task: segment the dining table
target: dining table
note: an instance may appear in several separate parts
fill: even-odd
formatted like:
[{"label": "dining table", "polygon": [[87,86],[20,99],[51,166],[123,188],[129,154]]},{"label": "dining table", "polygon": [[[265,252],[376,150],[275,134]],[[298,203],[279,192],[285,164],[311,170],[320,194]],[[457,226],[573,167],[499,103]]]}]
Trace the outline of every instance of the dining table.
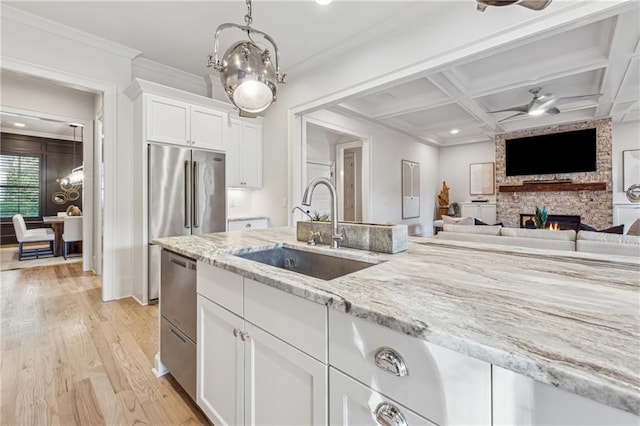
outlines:
[{"label": "dining table", "polygon": [[64,216],[43,216],[43,223],[50,225],[54,232],[55,237],[54,246],[54,256],[62,256],[62,237],[64,229]]}]

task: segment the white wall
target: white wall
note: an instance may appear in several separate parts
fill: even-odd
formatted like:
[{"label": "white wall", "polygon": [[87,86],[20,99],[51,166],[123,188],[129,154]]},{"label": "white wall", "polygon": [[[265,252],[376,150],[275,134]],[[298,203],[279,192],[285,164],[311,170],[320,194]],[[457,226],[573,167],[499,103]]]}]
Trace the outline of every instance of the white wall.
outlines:
[{"label": "white wall", "polygon": [[135,212],[133,195],[135,191],[117,190],[121,188],[130,188],[132,180],[132,167],[140,167],[130,161],[134,147],[131,138],[131,102],[122,93],[131,80],[131,61],[139,52],[77,32],[58,24],[35,17],[2,4],[1,47],[2,68],[8,70],[58,82],[94,93],[104,92],[104,175],[105,179],[104,196],[104,240],[103,299],[109,300],[136,294],[135,288],[141,285],[142,272],[133,266],[142,264],[137,248],[140,244],[132,239],[132,225]]},{"label": "white wall", "polygon": [[[450,202],[460,202],[469,201],[479,197],[470,195],[469,178],[469,164],[476,163],[495,162],[495,142],[485,142],[476,144],[460,145],[440,148],[438,164],[439,171],[437,185],[437,192],[441,191],[442,181],[446,181],[449,191]],[[494,202],[496,198],[495,194],[482,197],[490,200],[490,202]]]},{"label": "white wall", "polygon": [[614,124],[612,130],[613,137],[612,146],[612,162],[613,168],[612,173],[614,202],[620,202],[624,203],[629,202],[624,193],[623,182],[623,156],[622,151],[627,150],[635,150],[640,149],[640,122],[635,122],[620,124]]},{"label": "white wall", "polygon": [[[308,114],[308,117],[319,122],[330,123],[351,134],[371,139],[371,160],[370,164],[371,176],[370,188],[371,192],[371,214],[367,220],[377,223],[403,223],[409,225],[410,234],[431,235],[433,231],[432,224],[435,205],[435,183],[437,178],[438,162],[438,148],[428,146],[400,133],[360,120],[324,110]],[[402,219],[401,176],[401,160],[408,160],[420,163],[421,175],[421,195],[420,218]]]}]

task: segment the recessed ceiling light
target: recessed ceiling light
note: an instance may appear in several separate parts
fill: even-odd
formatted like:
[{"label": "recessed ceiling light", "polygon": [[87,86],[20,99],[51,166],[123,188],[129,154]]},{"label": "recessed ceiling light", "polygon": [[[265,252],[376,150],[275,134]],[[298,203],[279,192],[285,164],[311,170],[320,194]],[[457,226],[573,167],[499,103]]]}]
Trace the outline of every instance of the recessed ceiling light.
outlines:
[{"label": "recessed ceiling light", "polygon": [[16,123],[15,121],[14,126],[19,127],[26,127],[26,124],[17,122]]},{"label": "recessed ceiling light", "polygon": [[333,0],[316,0],[317,3],[321,5],[328,5]]},{"label": "recessed ceiling light", "polygon": [[450,134],[457,134],[459,133],[459,129],[452,129],[451,131],[450,129]]}]

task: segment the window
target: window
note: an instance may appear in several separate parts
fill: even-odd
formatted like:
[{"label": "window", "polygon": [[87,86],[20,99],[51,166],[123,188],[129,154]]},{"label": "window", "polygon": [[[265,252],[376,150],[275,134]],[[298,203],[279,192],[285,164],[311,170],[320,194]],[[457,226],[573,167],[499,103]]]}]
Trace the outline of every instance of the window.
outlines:
[{"label": "window", "polygon": [[40,156],[32,156],[10,155],[0,154],[0,216],[2,219],[9,218],[18,213],[26,217],[32,218],[40,216]]}]

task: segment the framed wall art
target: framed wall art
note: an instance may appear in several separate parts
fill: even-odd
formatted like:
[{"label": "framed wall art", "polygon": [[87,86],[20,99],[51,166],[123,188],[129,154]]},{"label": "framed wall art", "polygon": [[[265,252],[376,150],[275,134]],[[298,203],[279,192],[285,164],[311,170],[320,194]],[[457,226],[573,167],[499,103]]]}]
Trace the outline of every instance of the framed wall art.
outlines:
[{"label": "framed wall art", "polygon": [[485,163],[474,163],[469,165],[470,195],[490,195],[495,193],[495,163],[491,162]]},{"label": "framed wall art", "polygon": [[640,149],[635,150],[627,150],[623,151],[623,191],[627,191],[629,187],[635,184],[640,184]]}]

